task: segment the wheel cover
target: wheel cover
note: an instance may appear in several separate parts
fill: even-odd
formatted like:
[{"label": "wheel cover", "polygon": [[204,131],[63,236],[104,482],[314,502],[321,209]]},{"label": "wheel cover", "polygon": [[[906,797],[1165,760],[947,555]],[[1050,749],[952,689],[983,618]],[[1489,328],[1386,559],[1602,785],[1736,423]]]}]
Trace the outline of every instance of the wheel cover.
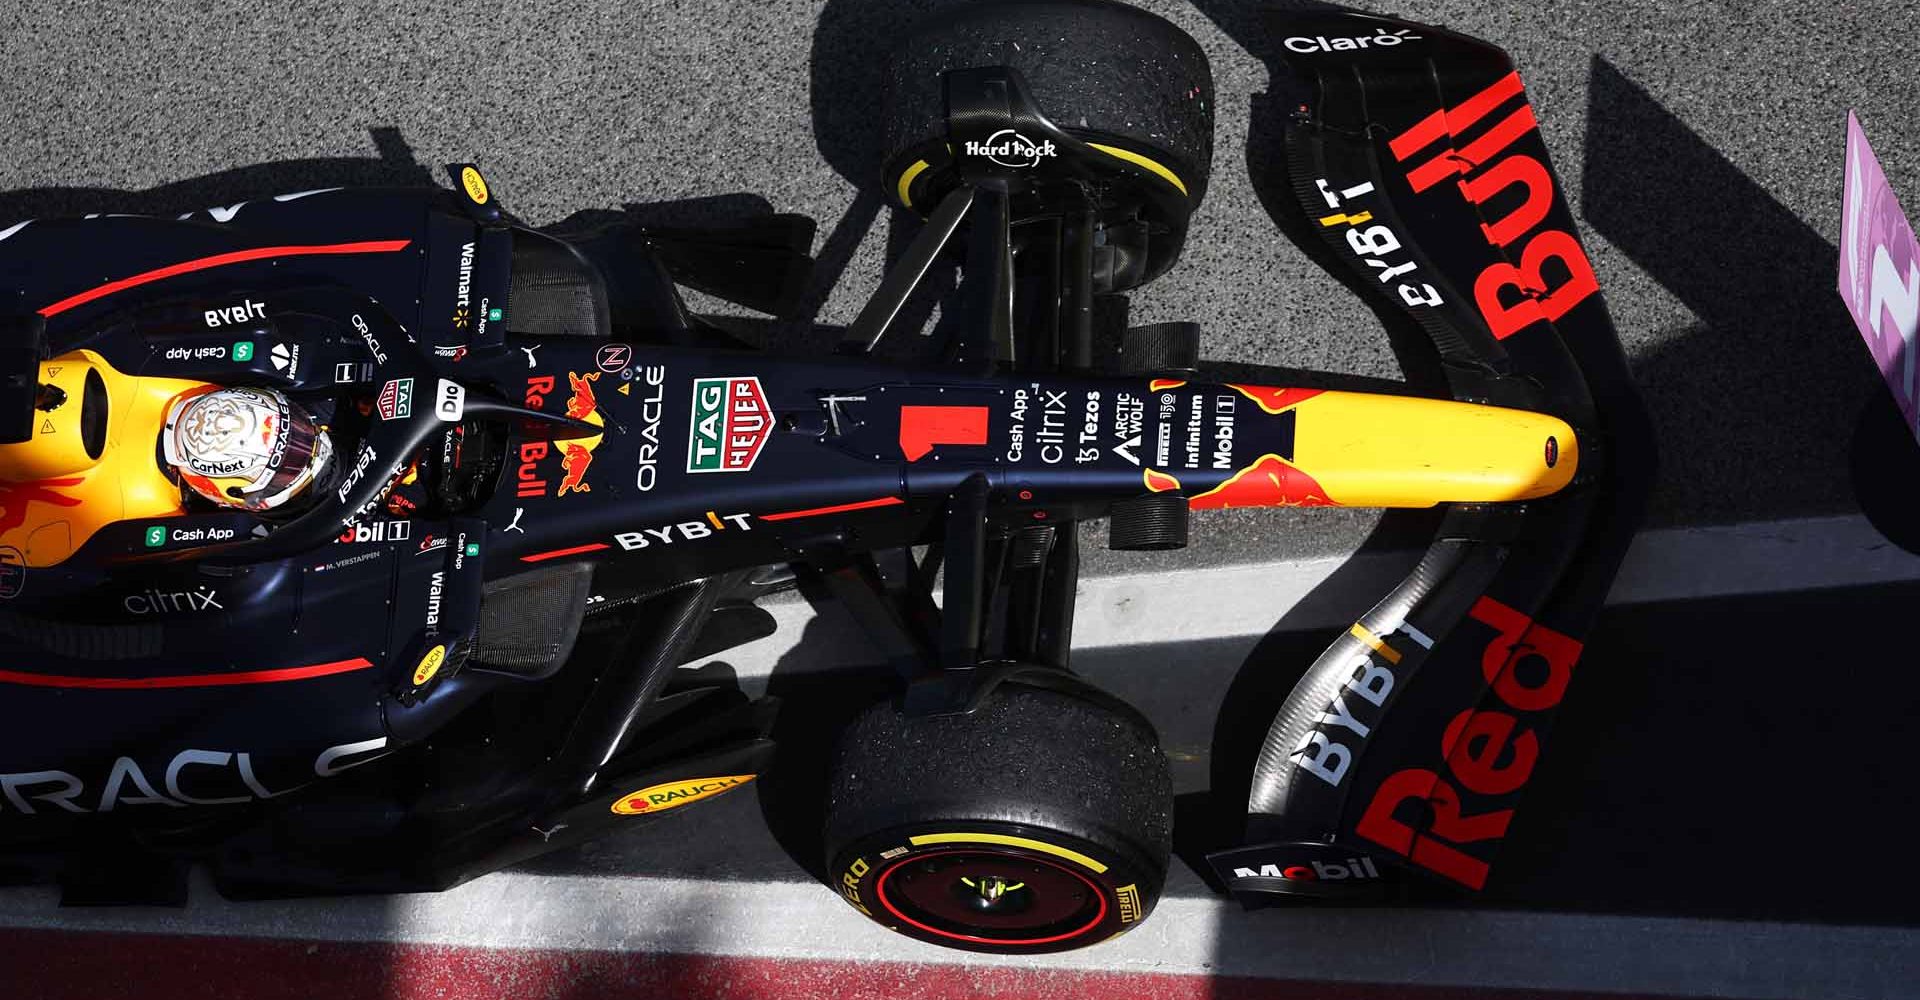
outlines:
[{"label": "wheel cover", "polygon": [[979,944],[1018,947],[1058,943],[1086,934],[1105,922],[1109,909],[1105,890],[1085,875],[1053,859],[1018,849],[999,847],[972,847],[905,856],[883,869],[875,884],[874,895],[890,916],[937,937]]}]

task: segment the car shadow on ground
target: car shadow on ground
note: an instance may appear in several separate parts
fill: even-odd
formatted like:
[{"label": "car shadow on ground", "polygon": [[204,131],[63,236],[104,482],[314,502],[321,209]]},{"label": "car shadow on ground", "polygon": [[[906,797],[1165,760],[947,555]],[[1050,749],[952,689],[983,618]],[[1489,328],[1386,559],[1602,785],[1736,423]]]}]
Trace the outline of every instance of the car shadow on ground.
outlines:
[{"label": "car shadow on ground", "polygon": [[[1714,521],[1849,512],[1856,505],[1885,536],[1910,551],[1920,552],[1920,510],[1911,501],[1920,482],[1920,448],[1902,424],[1835,287],[1840,254],[1832,243],[1778,201],[1607,59],[1596,55],[1591,64],[1581,200],[1584,222],[1674,295],[1698,321],[1633,364],[1662,439],[1663,479],[1653,507],[1707,512]],[[1844,147],[1844,116],[1836,116],[1821,143],[1835,151],[1833,183],[1841,180],[1838,154]],[[1729,492],[1725,484],[1757,480],[1773,484],[1764,494]],[[1788,420],[1800,430],[1783,436],[1777,426]]]},{"label": "car shadow on ground", "polygon": [[[1909,926],[1920,923],[1908,902],[1920,888],[1920,875],[1899,864],[1913,807],[1900,794],[1907,755],[1901,734],[1854,711],[1809,711],[1829,701],[1811,686],[1807,664],[1887,662],[1875,635],[1780,628],[1781,621],[1870,619],[1904,613],[1920,600],[1920,583],[1611,607],[1605,611],[1485,890],[1471,900],[1438,890],[1416,894],[1415,905],[1624,915]],[[1088,649],[1076,652],[1075,669],[1147,711],[1175,763],[1177,785],[1204,779],[1210,753],[1214,771],[1242,769],[1272,716],[1260,699],[1278,700],[1337,632],[1283,626],[1263,636]],[[776,668],[768,689],[783,699],[780,758],[759,789],[762,814],[791,862],[820,878],[827,759],[838,726],[894,690],[884,669],[823,669],[821,652],[798,649]],[[1920,675],[1882,669],[1861,682],[1878,705],[1920,702]],[[1176,823],[1176,856],[1204,877],[1209,828],[1195,824],[1189,797]],[[846,642],[846,624],[814,620],[807,638],[828,640],[850,665],[867,655]],[[1232,948],[1258,948],[1248,935],[1229,934]],[[1373,595],[1349,590],[1344,601],[1359,608]],[[792,871],[782,859],[756,863],[775,873]],[[1184,892],[1202,891],[1183,877]]]},{"label": "car shadow on ground", "polygon": [[[180,180],[143,190],[67,187],[26,188],[0,192],[0,231],[16,222],[32,219],[118,213],[165,216],[299,191],[343,187],[446,188],[450,182],[443,170],[420,163],[399,129],[375,126],[368,131],[375,155],[270,161]],[[584,207],[560,221],[540,228],[563,234],[618,219],[650,227],[729,227],[757,221],[773,214],[772,205],[759,194],[737,193],[687,199],[624,204],[616,208]]]},{"label": "car shadow on ground", "polygon": [[9,224],[27,219],[114,213],[165,215],[305,190],[339,187],[406,187],[435,186],[440,174],[418,162],[398,128],[376,127],[369,130],[376,155],[365,157],[338,157],[277,161],[248,165],[137,191],[97,188],[32,188],[0,192],[0,219]]}]

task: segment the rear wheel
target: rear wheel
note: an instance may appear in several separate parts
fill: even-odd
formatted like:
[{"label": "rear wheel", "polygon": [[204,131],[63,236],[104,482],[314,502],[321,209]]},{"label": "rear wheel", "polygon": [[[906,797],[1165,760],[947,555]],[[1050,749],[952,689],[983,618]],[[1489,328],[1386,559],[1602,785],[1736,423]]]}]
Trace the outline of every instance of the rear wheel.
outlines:
[{"label": "rear wheel", "polygon": [[1100,291],[1122,291],[1164,272],[1178,256],[1187,218],[1203,199],[1211,164],[1213,137],[1213,89],[1210,67],[1197,41],[1163,18],[1111,0],[1040,0],[967,6],[923,22],[903,41],[891,60],[884,110],[884,189],[899,205],[929,213],[952,182],[943,73],[975,67],[1007,66],[1020,71],[1039,109],[1056,125],[1130,173],[1131,180],[1092,192],[1101,204],[1102,246],[1139,259],[1109,263],[1101,270],[1122,276],[1116,284]]},{"label": "rear wheel", "polygon": [[962,949],[1002,953],[1051,953],[1098,942],[1137,925],[1150,911],[1164,883],[1171,839],[1171,788],[1166,761],[1151,727],[1135,713],[1085,696],[1007,683],[970,715],[908,718],[886,703],[869,710],[845,733],[834,764],[827,826],[828,872],[840,894],[871,919],[913,938]]}]

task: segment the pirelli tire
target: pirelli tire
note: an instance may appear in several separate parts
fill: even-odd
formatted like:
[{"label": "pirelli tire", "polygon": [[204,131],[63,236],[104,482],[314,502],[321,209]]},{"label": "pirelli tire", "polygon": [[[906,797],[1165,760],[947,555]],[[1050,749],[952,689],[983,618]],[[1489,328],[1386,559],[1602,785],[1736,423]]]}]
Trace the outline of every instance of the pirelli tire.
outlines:
[{"label": "pirelli tire", "polygon": [[1145,248],[1145,266],[1125,270],[1134,277],[1106,291],[1121,291],[1163,273],[1177,258],[1185,232],[1185,219],[1202,204],[1213,157],[1213,82],[1206,54],[1193,38],[1164,18],[1113,0],[1026,0],[960,6],[922,21],[900,43],[890,59],[883,105],[883,182],[889,199],[923,214],[932,210],[943,187],[947,108],[942,74],[954,69],[1008,65],[1021,73],[1038,108],[1057,126],[1117,162],[1139,169],[1142,184],[1169,183],[1179,191],[1180,219],[1151,219],[1163,234]]},{"label": "pirelli tire", "polygon": [[1171,845],[1172,788],[1165,756],[1149,723],[1130,709],[1078,694],[1007,683],[972,714],[908,718],[886,703],[865,712],[844,734],[833,762],[825,839],[832,885],[854,908],[884,926],[918,940],[978,952],[1024,954],[1061,951],[1096,943],[1136,927],[1151,911],[1164,885]]}]

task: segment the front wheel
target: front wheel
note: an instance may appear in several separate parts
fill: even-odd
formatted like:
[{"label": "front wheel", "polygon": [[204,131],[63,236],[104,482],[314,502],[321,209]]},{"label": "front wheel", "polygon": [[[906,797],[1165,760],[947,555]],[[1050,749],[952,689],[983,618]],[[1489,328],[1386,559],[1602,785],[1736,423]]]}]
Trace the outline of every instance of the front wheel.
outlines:
[{"label": "front wheel", "polygon": [[923,21],[893,52],[882,110],[883,180],[887,194],[903,207],[926,216],[957,181],[948,131],[945,75],[953,70],[1004,65],[1020,72],[1039,111],[1069,135],[1086,143],[1096,159],[1133,170],[1133,179],[1088,181],[1082,188],[1095,204],[1101,229],[1096,253],[1097,292],[1122,292],[1148,282],[1173,266],[1184,242],[1188,219],[1203,199],[1211,167],[1214,128],[1212,71],[1197,41],[1164,18],[1113,0],[1027,0],[959,6]]},{"label": "front wheel", "polygon": [[1101,941],[1134,927],[1148,915],[1164,883],[1171,842],[1171,785],[1165,758],[1151,727],[1137,713],[1079,695],[1007,683],[970,715],[909,718],[884,703],[862,715],[843,738],[834,765],[827,828],[829,875],[839,893],[867,917],[907,936],[957,949],[1010,954],[1061,951]]}]

